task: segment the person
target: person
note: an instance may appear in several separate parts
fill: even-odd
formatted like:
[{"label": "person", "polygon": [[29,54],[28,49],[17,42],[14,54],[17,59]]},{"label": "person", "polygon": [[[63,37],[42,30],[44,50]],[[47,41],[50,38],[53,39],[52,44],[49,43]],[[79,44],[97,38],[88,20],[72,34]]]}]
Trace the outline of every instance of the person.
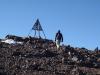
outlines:
[{"label": "person", "polygon": [[56,32],[55,40],[57,49],[59,49],[61,41],[62,43],[63,41],[63,36],[61,32],[60,31],[59,29],[57,33]]}]

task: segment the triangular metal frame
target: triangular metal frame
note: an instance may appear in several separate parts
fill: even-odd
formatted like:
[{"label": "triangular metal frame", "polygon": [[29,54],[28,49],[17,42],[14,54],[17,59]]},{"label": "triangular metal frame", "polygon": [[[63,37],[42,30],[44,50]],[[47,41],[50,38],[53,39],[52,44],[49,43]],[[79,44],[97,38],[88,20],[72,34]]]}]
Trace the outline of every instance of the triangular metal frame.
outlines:
[{"label": "triangular metal frame", "polygon": [[[40,31],[42,31],[45,38],[46,40],[46,37],[43,29],[40,23],[39,19],[37,19],[31,30],[34,30],[35,31],[34,36],[35,38],[38,31],[38,38],[41,38],[40,33]],[[29,32],[29,34],[30,34],[30,33]]]},{"label": "triangular metal frame", "polygon": [[33,30],[42,31],[43,31],[43,30],[39,21],[39,19],[37,19],[33,27],[32,28]]}]

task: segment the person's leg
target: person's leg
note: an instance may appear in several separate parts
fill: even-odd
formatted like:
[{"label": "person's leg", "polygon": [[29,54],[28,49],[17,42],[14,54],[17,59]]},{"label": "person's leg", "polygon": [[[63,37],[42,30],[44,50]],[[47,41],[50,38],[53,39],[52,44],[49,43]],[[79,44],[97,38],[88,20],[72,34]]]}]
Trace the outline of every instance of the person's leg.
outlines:
[{"label": "person's leg", "polygon": [[58,40],[56,40],[56,46],[58,50],[60,46],[60,41]]}]

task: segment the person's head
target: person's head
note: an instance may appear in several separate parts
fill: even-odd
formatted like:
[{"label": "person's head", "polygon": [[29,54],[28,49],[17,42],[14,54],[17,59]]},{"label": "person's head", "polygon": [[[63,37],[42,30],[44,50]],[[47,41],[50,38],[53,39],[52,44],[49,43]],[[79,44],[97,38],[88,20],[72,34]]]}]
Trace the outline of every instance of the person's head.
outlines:
[{"label": "person's head", "polygon": [[60,30],[58,30],[58,33],[60,33]]}]

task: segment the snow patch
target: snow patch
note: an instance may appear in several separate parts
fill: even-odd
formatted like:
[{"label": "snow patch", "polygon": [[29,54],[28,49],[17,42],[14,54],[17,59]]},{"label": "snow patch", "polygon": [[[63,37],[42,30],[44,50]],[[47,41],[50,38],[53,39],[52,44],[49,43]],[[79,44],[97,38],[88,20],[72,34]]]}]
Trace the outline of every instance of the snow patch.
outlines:
[{"label": "snow patch", "polygon": [[2,42],[10,44],[23,44],[23,42],[17,42],[12,39],[5,39],[0,42]]}]

